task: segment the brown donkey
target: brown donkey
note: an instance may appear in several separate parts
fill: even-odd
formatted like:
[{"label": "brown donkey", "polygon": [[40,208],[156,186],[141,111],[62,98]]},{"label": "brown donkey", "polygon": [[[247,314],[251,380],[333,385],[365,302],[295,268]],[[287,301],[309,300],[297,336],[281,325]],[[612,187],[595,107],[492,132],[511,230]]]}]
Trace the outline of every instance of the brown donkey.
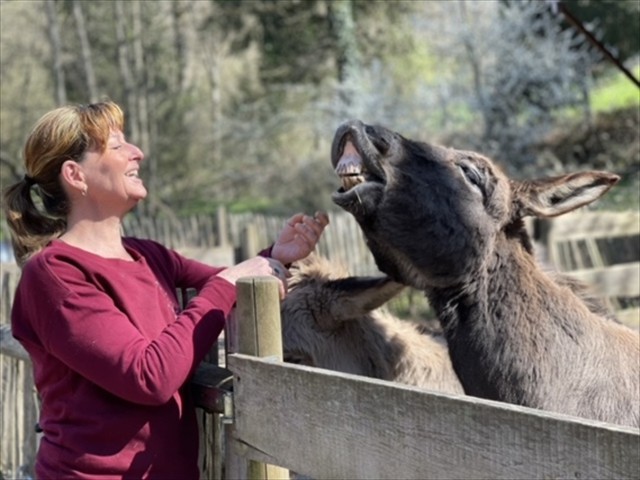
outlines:
[{"label": "brown donkey", "polygon": [[453,366],[467,394],[625,425],[640,426],[640,338],[637,332],[601,315],[580,297],[573,286],[544,271],[536,262],[523,220],[525,216],[550,217],[565,213],[595,201],[620,179],[612,173],[590,171],[531,181],[517,181],[508,178],[491,160],[477,153],[446,148],[410,140],[383,127],[366,125],[359,121],[350,121],[337,128],[332,148],[332,164],[342,179],[342,186],[332,197],[335,203],[355,216],[380,269],[395,280],[424,290],[444,329]]},{"label": "brown donkey", "polygon": [[463,389],[452,367],[445,340],[438,334],[422,333],[416,323],[396,318],[383,308],[384,304],[403,290],[404,286],[391,281],[388,277],[350,277],[345,268],[323,257],[313,255],[293,265],[289,282],[289,292],[281,305],[284,356],[286,360],[326,369],[398,382],[432,390],[462,394]]}]

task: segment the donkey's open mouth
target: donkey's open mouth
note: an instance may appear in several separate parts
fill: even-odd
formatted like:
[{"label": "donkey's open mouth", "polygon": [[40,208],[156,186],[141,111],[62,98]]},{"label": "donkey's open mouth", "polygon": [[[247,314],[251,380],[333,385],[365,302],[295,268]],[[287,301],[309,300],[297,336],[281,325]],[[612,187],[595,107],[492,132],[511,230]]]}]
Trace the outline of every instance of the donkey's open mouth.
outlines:
[{"label": "donkey's open mouth", "polygon": [[340,178],[343,191],[347,191],[359,184],[365,182],[364,169],[362,158],[351,141],[352,140],[346,140],[342,154],[335,167],[335,172]]},{"label": "donkey's open mouth", "polygon": [[332,162],[335,171],[341,180],[341,188],[337,191],[344,194],[357,186],[370,181],[384,183],[384,173],[377,159],[386,152],[387,144],[376,137],[374,128],[366,125],[359,121],[355,120],[344,123],[337,129],[332,146]]}]

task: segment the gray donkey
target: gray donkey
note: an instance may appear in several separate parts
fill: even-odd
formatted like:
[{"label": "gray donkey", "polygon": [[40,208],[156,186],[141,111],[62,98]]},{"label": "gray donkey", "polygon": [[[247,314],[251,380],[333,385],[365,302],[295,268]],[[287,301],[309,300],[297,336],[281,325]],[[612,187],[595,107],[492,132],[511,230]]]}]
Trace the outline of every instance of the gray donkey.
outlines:
[{"label": "gray donkey", "polygon": [[436,333],[425,333],[419,324],[396,318],[382,306],[406,287],[384,277],[351,277],[343,266],[316,255],[311,255],[306,259],[295,263],[291,269],[292,276],[289,280],[289,292],[281,305],[284,360],[322,368],[408,384],[432,390],[462,394],[462,386],[453,370],[444,338]]},{"label": "gray donkey", "polygon": [[335,203],[356,217],[379,268],[394,280],[424,290],[444,329],[453,366],[467,394],[511,403],[625,425],[640,426],[640,338],[637,332],[612,320],[581,299],[574,284],[549,274],[537,263],[522,219],[527,216],[548,217],[563,214],[595,201],[620,179],[612,173],[590,171],[531,181],[510,180],[491,160],[477,153],[446,148],[412,140],[385,128],[351,120],[337,128],[332,147],[332,164],[342,179],[342,187],[331,196]]}]

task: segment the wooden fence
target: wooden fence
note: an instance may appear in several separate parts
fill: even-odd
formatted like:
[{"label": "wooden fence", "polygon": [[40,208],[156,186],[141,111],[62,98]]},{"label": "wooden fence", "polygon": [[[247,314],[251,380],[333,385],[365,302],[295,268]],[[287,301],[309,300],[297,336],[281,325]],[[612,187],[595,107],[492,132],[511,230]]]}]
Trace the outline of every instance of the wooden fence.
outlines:
[{"label": "wooden fence", "polygon": [[251,356],[231,355],[229,365],[234,374],[234,413],[235,437],[228,440],[237,453],[247,459],[279,465],[314,478],[347,479],[426,479],[435,478],[458,479],[484,478],[499,479],[638,479],[640,474],[640,437],[637,429],[619,427],[496,402],[429,392],[415,388],[367,378],[262,360]]},{"label": "wooden fence", "polygon": [[[469,479],[473,478],[516,479],[583,478],[604,479],[640,479],[640,430],[471,397],[432,392],[381,380],[282,363],[281,357],[269,357],[281,348],[279,300],[274,280],[259,282],[238,293],[238,332],[230,332],[231,337],[239,337],[237,353],[228,356],[228,369],[233,372],[233,428],[226,432],[227,463],[242,466],[225,472],[227,478],[285,478],[283,471],[256,468],[255,464],[279,466],[312,478],[387,479]],[[272,283],[271,291],[266,291],[267,283]]]},{"label": "wooden fence", "polygon": [[560,270],[564,271],[592,286],[595,292],[605,300],[623,323],[640,329],[640,214],[636,212],[596,212],[582,211],[537,223],[536,233],[538,241],[547,247],[549,262]]},{"label": "wooden fence", "polygon": [[237,332],[228,334],[236,339],[238,353],[228,356],[228,367],[233,373],[233,403],[224,440],[226,456],[225,478],[276,479],[287,478],[286,469],[313,478],[385,479],[478,478],[507,479],[562,478],[632,479],[640,476],[640,433],[637,428],[623,427],[471,397],[438,393],[385,381],[282,363],[279,302],[276,282],[271,278],[240,281],[238,295]]},{"label": "wooden fence", "polygon": [[[210,387],[218,382],[220,373],[214,365],[225,360],[215,348],[195,380],[204,410],[200,416],[203,448],[201,454],[203,478],[244,478],[239,472],[263,471],[250,466],[256,461],[276,464],[316,478],[640,478],[638,430],[597,423],[499,403],[427,392],[396,384],[261,359],[241,354],[230,355],[227,365],[233,373],[233,411],[225,416],[234,423],[225,425],[222,414],[205,412],[221,411],[223,395]],[[632,326],[638,326],[640,239],[640,214],[612,215],[585,213],[575,214],[575,225],[555,226],[555,220],[534,225],[535,236],[546,245],[551,260],[562,270],[577,270],[579,277],[594,280]],[[0,334],[0,359],[2,415],[0,454],[0,472],[6,478],[26,478],[32,468],[36,447],[37,402],[29,363],[11,355],[11,341],[8,325],[10,308],[19,273],[15,265],[1,265]],[[370,274],[378,272],[356,224],[347,214],[331,216],[331,224],[318,247],[319,253],[344,262],[354,274]],[[239,244],[212,239],[228,258],[238,262],[244,254],[252,254],[272,241],[285,220],[258,216],[253,224],[248,218],[228,220],[228,240],[237,236]],[[605,278],[610,274],[625,281],[616,286]],[[253,311],[254,321],[267,322],[267,316]],[[167,242],[178,249],[199,248]],[[126,232],[162,240],[155,235]],[[227,448],[220,447],[224,436]],[[218,222],[226,214],[218,212]],[[582,273],[594,269],[599,273]]]}]

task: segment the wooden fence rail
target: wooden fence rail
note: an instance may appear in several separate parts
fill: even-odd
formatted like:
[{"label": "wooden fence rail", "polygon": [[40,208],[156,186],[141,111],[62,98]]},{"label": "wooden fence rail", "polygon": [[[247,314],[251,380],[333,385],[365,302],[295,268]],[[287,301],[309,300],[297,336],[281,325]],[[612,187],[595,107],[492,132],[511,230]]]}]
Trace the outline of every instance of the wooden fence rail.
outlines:
[{"label": "wooden fence rail", "polygon": [[594,287],[595,291],[610,305],[622,322],[636,328],[640,328],[640,212],[600,212],[580,211],[574,213],[538,223],[538,241],[547,247],[550,263],[560,270],[564,271]]},{"label": "wooden fence rail", "polygon": [[312,478],[373,479],[528,479],[638,479],[640,474],[640,436],[637,429],[621,427],[481,399],[430,392],[385,381],[288,364],[236,354],[229,357],[229,368],[234,372],[234,401],[235,449],[247,458],[283,466]]}]

